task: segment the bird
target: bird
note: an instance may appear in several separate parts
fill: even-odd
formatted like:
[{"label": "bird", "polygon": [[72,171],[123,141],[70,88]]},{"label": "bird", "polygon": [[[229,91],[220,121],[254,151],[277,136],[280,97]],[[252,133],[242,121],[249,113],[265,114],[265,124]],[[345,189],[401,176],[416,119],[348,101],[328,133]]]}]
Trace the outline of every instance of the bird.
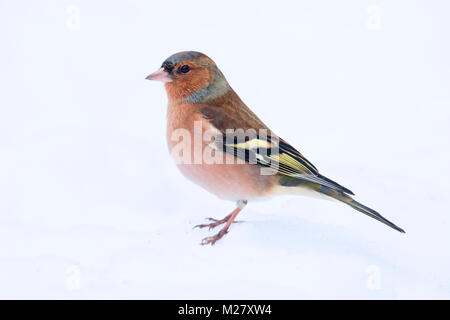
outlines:
[{"label": "bird", "polygon": [[335,199],[368,216],[404,234],[403,229],[388,220],[376,211],[360,203],[353,199],[354,193],[348,189],[319,173],[318,169],[295,148],[277,135],[246,105],[232,88],[214,61],[205,54],[195,51],[182,51],[168,57],[157,71],[149,75],[145,79],[163,82],[168,97],[166,137],[170,154],[183,175],[220,198],[236,202],[236,208],[222,219],[207,218],[210,223],[200,224],[195,227],[212,229],[224,225],[217,234],[205,238],[201,241],[202,245],[213,245],[229,232],[230,226],[237,222],[236,217],[250,201],[283,194],[304,194]]}]

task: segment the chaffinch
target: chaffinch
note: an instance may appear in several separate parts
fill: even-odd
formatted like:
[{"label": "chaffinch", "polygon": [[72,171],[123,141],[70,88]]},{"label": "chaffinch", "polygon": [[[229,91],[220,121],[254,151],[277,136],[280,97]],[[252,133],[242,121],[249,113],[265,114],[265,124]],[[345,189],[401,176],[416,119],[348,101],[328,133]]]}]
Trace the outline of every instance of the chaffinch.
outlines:
[{"label": "chaffinch", "polygon": [[244,103],[231,87],[213,60],[199,52],[187,51],[177,53],[166,59],[159,70],[149,75],[146,79],[163,82],[168,96],[167,123],[167,139],[170,152],[181,172],[189,179],[221,198],[236,201],[237,205],[236,209],[224,218],[219,220],[210,218],[211,223],[198,225],[198,227],[212,229],[223,224],[225,225],[216,235],[203,239],[201,244],[214,244],[226,234],[238,214],[245,206],[248,200],[286,193],[295,194],[307,192],[336,199],[404,234],[402,229],[383,217],[377,212],[354,200],[351,196],[353,192],[319,173],[316,167],[291,145],[271,131]]}]

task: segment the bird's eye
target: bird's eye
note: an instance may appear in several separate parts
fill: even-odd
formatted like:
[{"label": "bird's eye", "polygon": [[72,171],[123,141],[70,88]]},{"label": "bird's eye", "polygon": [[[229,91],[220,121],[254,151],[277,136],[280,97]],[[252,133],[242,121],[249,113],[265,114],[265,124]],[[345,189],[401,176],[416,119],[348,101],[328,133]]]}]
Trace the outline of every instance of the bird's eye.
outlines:
[{"label": "bird's eye", "polygon": [[190,67],[187,65],[183,65],[180,69],[180,70],[182,73],[186,73],[190,71]]}]

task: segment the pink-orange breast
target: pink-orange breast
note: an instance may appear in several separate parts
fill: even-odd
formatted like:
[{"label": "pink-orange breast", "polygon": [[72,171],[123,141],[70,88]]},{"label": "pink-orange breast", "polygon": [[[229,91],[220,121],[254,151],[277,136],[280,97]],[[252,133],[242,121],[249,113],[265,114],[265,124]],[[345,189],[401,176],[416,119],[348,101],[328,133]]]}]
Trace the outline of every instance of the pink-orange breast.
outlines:
[{"label": "pink-orange breast", "polygon": [[[260,167],[239,161],[235,158],[227,157],[222,151],[214,148],[212,143],[215,128],[197,112],[198,106],[187,104],[168,105],[167,140],[170,152],[177,166],[184,176],[221,198],[231,200],[245,200],[267,196],[276,183],[276,176],[270,175],[262,175]],[[229,163],[231,159],[233,163]]]}]

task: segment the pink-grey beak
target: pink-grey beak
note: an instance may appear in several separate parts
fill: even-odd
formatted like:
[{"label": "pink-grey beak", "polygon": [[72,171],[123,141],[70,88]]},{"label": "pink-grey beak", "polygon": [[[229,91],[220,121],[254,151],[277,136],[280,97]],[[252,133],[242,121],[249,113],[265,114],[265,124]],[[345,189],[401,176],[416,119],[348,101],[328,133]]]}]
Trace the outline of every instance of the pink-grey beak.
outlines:
[{"label": "pink-grey beak", "polygon": [[160,81],[164,83],[167,82],[171,82],[172,80],[170,77],[168,72],[163,69],[165,68],[160,68],[160,69],[146,77],[147,80],[151,80]]}]

